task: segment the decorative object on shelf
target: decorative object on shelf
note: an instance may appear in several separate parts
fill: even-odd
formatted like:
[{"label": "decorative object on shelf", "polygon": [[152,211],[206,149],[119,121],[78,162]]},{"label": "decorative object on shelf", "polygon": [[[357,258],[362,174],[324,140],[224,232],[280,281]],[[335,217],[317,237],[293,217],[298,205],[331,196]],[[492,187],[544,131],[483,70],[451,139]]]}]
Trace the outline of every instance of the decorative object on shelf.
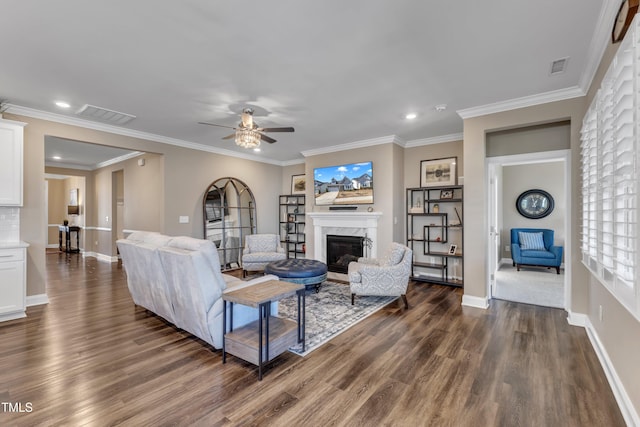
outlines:
[{"label": "decorative object on shelf", "polygon": [[294,215],[288,215],[288,220],[286,221],[291,222],[295,222],[295,218]]},{"label": "decorative object on shelf", "polygon": [[368,212],[373,212],[373,207],[369,206],[367,209]]},{"label": "decorative object on shelf", "polygon": [[298,175],[292,175],[291,182],[291,194],[305,194],[306,190],[306,176],[305,174],[302,174]]},{"label": "decorative object on shelf", "polygon": [[428,187],[452,185],[457,185],[457,171],[456,169],[457,157],[452,157],[448,158],[425,160],[421,161],[420,180],[420,187]]},{"label": "decorative object on shelf", "polygon": [[554,199],[548,192],[538,189],[531,189],[520,194],[516,202],[516,207],[519,213],[523,216],[530,219],[539,219],[547,216],[554,210]]},{"label": "decorative object on shelf", "polygon": [[456,224],[462,226],[462,220],[457,208],[458,207],[454,207],[454,210],[458,219],[458,224]]},{"label": "decorative object on shelf", "polygon": [[620,42],[624,37],[631,23],[639,8],[640,0],[624,0],[622,3],[614,22],[612,30],[612,43]]},{"label": "decorative object on shelf", "polygon": [[433,210],[432,208],[433,213],[439,213],[439,203],[438,205],[437,203],[433,205]]},{"label": "decorative object on shelf", "polygon": [[450,255],[454,255],[456,254],[457,246],[458,245],[452,244],[451,243],[448,253]]},{"label": "decorative object on shelf", "polygon": [[453,197],[453,190],[447,189],[443,189],[445,190],[441,190],[440,194],[440,198],[443,199],[452,199]]},{"label": "decorative object on shelf", "polygon": [[422,204],[421,200],[420,196],[419,198],[418,196],[417,201],[415,207],[420,208],[422,207],[421,202]]}]

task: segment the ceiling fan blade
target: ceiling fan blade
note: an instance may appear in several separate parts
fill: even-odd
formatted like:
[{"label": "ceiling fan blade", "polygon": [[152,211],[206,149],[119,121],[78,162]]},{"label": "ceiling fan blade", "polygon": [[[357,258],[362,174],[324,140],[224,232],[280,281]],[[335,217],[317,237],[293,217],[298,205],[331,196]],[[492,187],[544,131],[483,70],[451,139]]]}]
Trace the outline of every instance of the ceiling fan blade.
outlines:
[{"label": "ceiling fan blade", "polygon": [[276,141],[276,140],[268,136],[261,133],[260,134],[260,138],[264,141],[268,142],[269,143],[275,143]]},{"label": "ceiling fan blade", "polygon": [[223,125],[216,124],[208,122],[198,122],[199,124],[203,124],[213,126],[227,128],[236,130],[236,128],[234,127]]},{"label": "ceiling fan blade", "polygon": [[235,138],[236,134],[234,133],[235,134],[231,134],[226,136],[221,139],[225,140]]},{"label": "ceiling fan blade", "polygon": [[260,128],[257,130],[264,132],[294,132],[294,128],[292,127],[280,127],[278,128]]}]

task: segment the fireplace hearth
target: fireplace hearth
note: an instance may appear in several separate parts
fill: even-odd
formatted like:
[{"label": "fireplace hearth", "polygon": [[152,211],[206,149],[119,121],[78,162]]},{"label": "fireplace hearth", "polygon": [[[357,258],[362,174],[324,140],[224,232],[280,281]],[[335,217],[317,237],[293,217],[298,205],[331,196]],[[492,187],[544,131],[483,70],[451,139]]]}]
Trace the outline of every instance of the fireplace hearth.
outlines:
[{"label": "fireplace hearth", "polygon": [[326,256],[328,271],[339,273],[347,273],[349,263],[353,261],[357,261],[359,257],[363,257],[364,237],[355,236],[333,235],[326,234],[326,246],[327,250]]}]

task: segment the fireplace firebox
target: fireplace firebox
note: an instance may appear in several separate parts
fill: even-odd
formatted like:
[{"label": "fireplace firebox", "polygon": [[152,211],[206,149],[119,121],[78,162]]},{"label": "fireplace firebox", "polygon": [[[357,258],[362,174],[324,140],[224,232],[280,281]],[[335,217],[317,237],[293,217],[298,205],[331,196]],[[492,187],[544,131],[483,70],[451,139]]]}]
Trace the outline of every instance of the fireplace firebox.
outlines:
[{"label": "fireplace firebox", "polygon": [[326,256],[328,271],[339,273],[348,273],[348,266],[351,261],[357,261],[359,257],[363,257],[364,237],[337,235],[332,235],[326,234],[326,245],[327,251]]}]

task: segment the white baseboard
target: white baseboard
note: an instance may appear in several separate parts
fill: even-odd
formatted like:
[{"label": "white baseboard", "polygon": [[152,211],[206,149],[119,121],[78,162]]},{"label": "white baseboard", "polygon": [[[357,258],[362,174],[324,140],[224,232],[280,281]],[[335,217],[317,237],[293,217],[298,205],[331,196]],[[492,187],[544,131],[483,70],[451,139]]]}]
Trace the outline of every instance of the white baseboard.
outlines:
[{"label": "white baseboard", "polygon": [[83,257],[94,257],[98,259],[98,261],[113,263],[118,261],[118,257],[116,256],[111,256],[103,254],[92,252],[87,251],[82,253]]},{"label": "white baseboard", "polygon": [[593,327],[588,317],[585,316],[586,322],[585,326],[588,337],[600,362],[621,412],[625,421],[628,426],[640,426],[640,416],[636,410],[619,377],[610,359],[606,350],[602,344],[596,331]]},{"label": "white baseboard", "polygon": [[26,307],[48,304],[49,302],[47,294],[45,293],[46,294],[42,294],[27,296],[26,299]]},{"label": "white baseboard", "polygon": [[0,315],[0,322],[8,321],[26,317],[26,313],[23,311],[18,311],[20,312],[9,313],[11,314]]},{"label": "white baseboard", "polygon": [[483,309],[487,309],[489,306],[488,298],[484,297],[479,297],[467,295],[463,295],[462,300],[462,305],[472,307]]},{"label": "white baseboard", "polygon": [[577,313],[570,311],[568,311],[567,322],[571,325],[573,326],[586,327],[586,326],[588,322],[588,318],[586,314],[581,313]]}]

